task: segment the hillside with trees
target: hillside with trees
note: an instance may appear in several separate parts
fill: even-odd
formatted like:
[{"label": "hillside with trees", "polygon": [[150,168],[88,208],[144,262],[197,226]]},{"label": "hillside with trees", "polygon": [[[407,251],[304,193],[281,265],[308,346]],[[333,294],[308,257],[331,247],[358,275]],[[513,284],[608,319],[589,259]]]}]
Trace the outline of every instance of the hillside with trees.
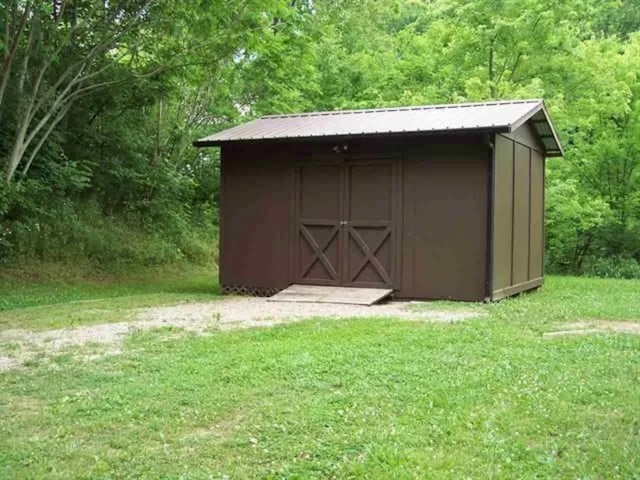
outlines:
[{"label": "hillside with trees", "polygon": [[565,147],[566,158],[550,159],[547,165],[547,269],[554,272],[640,278],[640,11],[635,0],[236,0],[183,1],[177,0],[5,0],[0,5],[0,159],[3,175],[0,190],[0,266],[39,262],[82,263],[96,269],[181,262],[214,263],[217,253],[218,154],[215,149],[197,150],[190,144],[197,138],[264,114],[516,98],[544,98]]}]

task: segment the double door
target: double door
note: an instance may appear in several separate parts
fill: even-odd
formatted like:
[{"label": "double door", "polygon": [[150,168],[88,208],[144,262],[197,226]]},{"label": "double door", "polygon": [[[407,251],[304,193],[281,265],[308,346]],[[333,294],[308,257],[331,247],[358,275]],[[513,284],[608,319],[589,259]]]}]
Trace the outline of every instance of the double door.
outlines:
[{"label": "double door", "polygon": [[393,158],[355,158],[337,156],[300,163],[296,168],[296,185],[293,254],[294,283],[322,285],[373,287],[393,287],[396,263],[397,227],[397,174],[398,162]]}]

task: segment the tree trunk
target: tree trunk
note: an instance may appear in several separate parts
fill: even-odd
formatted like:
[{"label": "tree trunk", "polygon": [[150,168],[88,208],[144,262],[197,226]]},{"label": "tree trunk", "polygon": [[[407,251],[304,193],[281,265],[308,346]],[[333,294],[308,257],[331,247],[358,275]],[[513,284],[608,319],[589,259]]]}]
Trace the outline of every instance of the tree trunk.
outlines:
[{"label": "tree trunk", "polygon": [[494,66],[494,51],[493,42],[492,42],[489,49],[488,77],[489,81],[490,95],[491,99],[495,99],[497,95],[497,91],[495,83]]},{"label": "tree trunk", "polygon": [[161,140],[161,128],[163,109],[163,103],[162,99],[159,99],[157,110],[156,126],[155,139],[155,145],[153,159],[153,165],[156,165],[158,163],[160,156],[161,144],[160,146]]}]

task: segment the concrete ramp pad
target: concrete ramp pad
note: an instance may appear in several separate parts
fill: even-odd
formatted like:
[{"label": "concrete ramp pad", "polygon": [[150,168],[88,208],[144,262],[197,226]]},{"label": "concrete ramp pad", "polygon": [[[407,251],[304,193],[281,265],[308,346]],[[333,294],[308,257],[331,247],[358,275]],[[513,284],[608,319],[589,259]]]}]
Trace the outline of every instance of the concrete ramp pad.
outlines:
[{"label": "concrete ramp pad", "polygon": [[370,288],[327,286],[306,285],[294,284],[284,290],[269,298],[268,301],[277,302],[296,302],[319,303],[331,303],[361,305],[372,305],[391,295],[393,289],[377,288]]}]

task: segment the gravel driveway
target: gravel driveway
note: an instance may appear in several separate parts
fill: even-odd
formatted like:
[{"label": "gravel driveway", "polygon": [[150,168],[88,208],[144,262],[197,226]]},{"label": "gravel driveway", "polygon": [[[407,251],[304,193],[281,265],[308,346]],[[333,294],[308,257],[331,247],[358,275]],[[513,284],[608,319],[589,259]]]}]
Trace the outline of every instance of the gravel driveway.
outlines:
[{"label": "gravel driveway", "polygon": [[102,345],[100,356],[117,354],[121,352],[122,341],[126,335],[136,331],[145,331],[165,327],[173,327],[200,334],[216,330],[225,330],[242,328],[265,327],[317,317],[336,319],[369,317],[388,318],[419,321],[456,322],[479,316],[478,312],[470,309],[451,311],[426,308],[424,303],[420,308],[410,308],[414,302],[392,302],[370,306],[330,304],[270,302],[263,298],[241,297],[232,297],[209,303],[190,303],[137,310],[133,312],[131,320],[126,321],[36,332],[20,329],[0,331],[0,371],[22,366],[37,355],[52,356],[68,348],[89,345]]}]

